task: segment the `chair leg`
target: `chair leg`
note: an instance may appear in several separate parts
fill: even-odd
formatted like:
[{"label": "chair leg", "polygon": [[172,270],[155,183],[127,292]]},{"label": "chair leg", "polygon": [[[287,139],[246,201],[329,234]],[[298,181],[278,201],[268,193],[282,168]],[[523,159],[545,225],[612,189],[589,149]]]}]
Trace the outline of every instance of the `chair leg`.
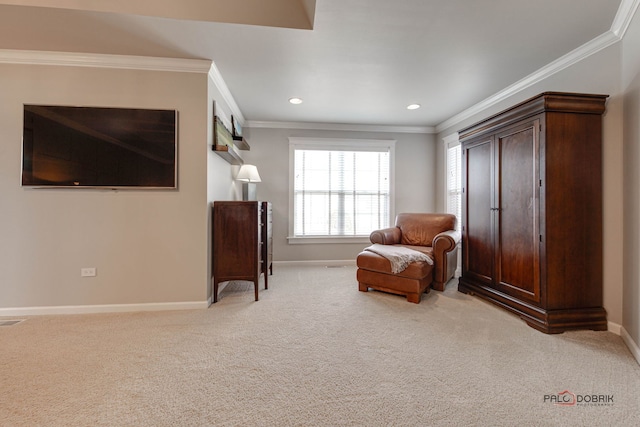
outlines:
[{"label": "chair leg", "polygon": [[364,292],[368,292],[368,286],[366,284],[359,282],[359,291]]}]

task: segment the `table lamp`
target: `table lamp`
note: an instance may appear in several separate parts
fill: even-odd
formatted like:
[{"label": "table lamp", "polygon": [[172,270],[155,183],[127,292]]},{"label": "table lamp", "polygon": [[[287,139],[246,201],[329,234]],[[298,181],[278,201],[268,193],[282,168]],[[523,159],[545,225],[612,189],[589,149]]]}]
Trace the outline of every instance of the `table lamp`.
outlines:
[{"label": "table lamp", "polygon": [[245,164],[241,166],[241,167],[235,179],[242,182],[242,200],[247,201],[251,201],[256,200],[256,183],[261,181],[257,168],[253,165]]}]

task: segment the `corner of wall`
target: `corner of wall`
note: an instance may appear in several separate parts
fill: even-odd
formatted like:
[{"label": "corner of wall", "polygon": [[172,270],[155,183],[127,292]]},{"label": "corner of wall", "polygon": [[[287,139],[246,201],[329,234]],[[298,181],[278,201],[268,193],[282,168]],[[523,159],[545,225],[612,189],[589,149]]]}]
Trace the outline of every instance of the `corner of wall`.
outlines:
[{"label": "corner of wall", "polygon": [[633,340],[624,327],[622,327],[620,335],[632,354],[640,366],[640,346]]}]

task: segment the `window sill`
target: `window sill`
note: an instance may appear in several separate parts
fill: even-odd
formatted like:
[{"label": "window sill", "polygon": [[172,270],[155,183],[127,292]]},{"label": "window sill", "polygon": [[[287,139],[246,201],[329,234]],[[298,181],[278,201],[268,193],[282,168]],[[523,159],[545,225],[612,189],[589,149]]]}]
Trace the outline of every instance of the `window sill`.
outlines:
[{"label": "window sill", "polygon": [[363,243],[370,244],[369,236],[314,236],[310,237],[287,237],[288,243],[291,244],[359,244]]}]

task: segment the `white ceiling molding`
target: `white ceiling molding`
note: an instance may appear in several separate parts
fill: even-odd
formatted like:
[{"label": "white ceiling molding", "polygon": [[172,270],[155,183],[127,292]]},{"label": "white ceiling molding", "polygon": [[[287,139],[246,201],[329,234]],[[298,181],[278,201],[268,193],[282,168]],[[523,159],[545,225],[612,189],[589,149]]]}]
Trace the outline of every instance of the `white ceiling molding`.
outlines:
[{"label": "white ceiling molding", "polygon": [[622,0],[614,21],[610,30],[538,70],[479,103],[467,109],[436,126],[436,132],[441,132],[469,118],[535,84],[604,49],[622,40],[627,29],[638,7],[640,0]]},{"label": "white ceiling molding", "polygon": [[443,142],[445,146],[445,147],[454,146],[460,144],[459,137],[459,132],[455,132],[453,133],[443,137]]},{"label": "white ceiling molding", "polygon": [[214,62],[212,61],[208,72],[209,76],[220,93],[233,114],[234,119],[238,120],[238,122],[242,127],[246,127],[245,119],[240,109],[235,100],[222,76],[219,71]]},{"label": "white ceiling molding", "polygon": [[[121,55],[16,50],[0,49],[0,63],[92,67],[179,72],[208,73],[233,114],[244,127],[278,128],[376,132],[419,133],[433,134],[442,132],[529,87],[605,48],[621,40],[640,4],[640,0],[621,0],[619,8],[609,31],[497,93],[441,123],[436,126],[395,126],[356,124],[297,122],[276,122],[246,121],[240,109],[214,63],[210,60],[148,57]],[[316,5],[314,0],[295,0],[304,4],[308,7]]]},{"label": "white ceiling molding", "polygon": [[611,31],[620,39],[622,39],[637,9],[640,4],[640,0],[622,0],[618,10],[611,27]]},{"label": "white ceiling molding", "polygon": [[261,121],[247,121],[244,127],[249,128],[293,129],[308,130],[343,131],[374,132],[401,133],[430,134],[436,133],[436,128],[429,126],[400,126],[378,125],[355,124],[322,123],[300,122],[283,122]]},{"label": "white ceiling molding", "polygon": [[613,32],[609,31],[545,66],[533,73],[469,108],[443,122],[436,126],[437,132],[441,132],[473,116],[498,103],[555,74],[613,44],[621,40]]},{"label": "white ceiling molding", "polygon": [[199,73],[208,74],[222,95],[225,101],[241,125],[245,122],[244,117],[232,95],[214,63],[209,60],[149,57],[122,55],[92,54],[63,52],[34,51],[0,49],[0,63],[13,64],[40,65],[69,66],[159,71]]},{"label": "white ceiling molding", "polygon": [[203,73],[208,73],[211,65],[211,60],[149,57],[122,55],[94,54],[65,52],[33,51],[0,49],[0,63],[15,64],[42,65],[69,66],[142,70],[178,72]]},{"label": "white ceiling molding", "polygon": [[360,125],[348,125],[321,123],[289,123],[249,121],[245,126],[251,128],[279,128],[328,130],[346,130],[388,132],[421,133],[439,133],[465,120],[547,78],[620,41],[623,37],[634,15],[640,4],[640,0],[622,0],[610,30],[538,70],[497,93],[434,127],[411,127]]}]

